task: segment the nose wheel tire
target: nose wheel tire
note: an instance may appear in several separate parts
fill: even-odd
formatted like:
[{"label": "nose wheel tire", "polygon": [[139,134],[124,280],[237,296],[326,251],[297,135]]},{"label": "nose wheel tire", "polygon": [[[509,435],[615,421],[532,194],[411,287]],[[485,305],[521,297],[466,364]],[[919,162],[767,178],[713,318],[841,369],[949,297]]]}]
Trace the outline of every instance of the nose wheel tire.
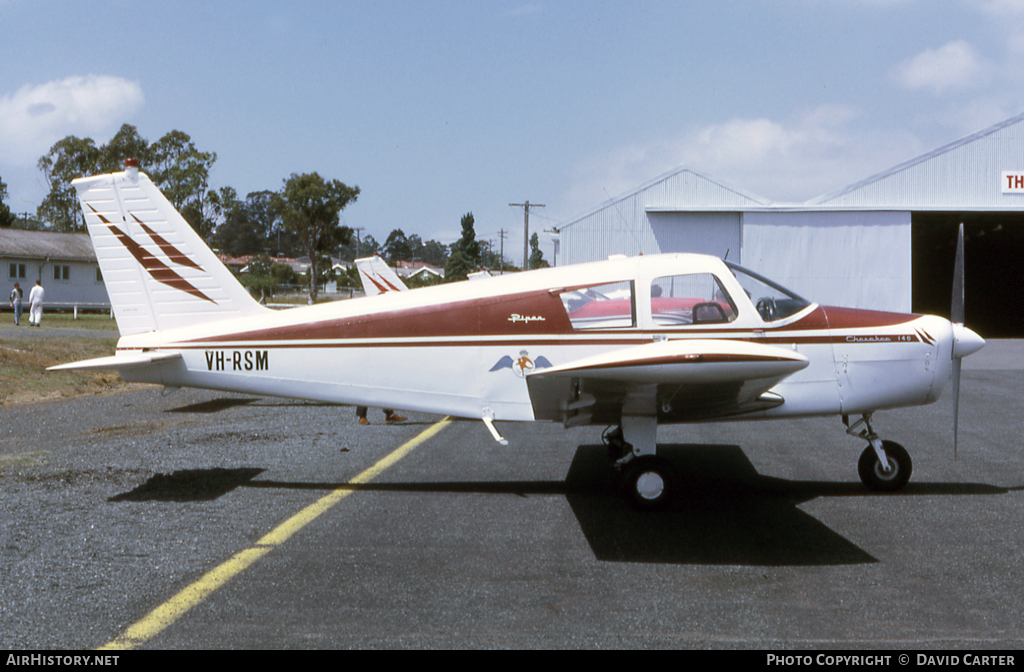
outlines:
[{"label": "nose wheel tire", "polygon": [[665,460],[656,456],[645,455],[637,457],[629,463],[623,476],[623,484],[627,493],[636,504],[645,509],[655,509],[663,505],[674,495],[675,485],[672,468]]},{"label": "nose wheel tire", "polygon": [[909,454],[903,446],[892,441],[883,441],[882,445],[887,458],[889,469],[884,469],[873,448],[869,445],[862,454],[858,463],[858,470],[860,478],[867,488],[874,491],[887,492],[896,491],[904,487],[910,478],[912,470],[912,462]]}]

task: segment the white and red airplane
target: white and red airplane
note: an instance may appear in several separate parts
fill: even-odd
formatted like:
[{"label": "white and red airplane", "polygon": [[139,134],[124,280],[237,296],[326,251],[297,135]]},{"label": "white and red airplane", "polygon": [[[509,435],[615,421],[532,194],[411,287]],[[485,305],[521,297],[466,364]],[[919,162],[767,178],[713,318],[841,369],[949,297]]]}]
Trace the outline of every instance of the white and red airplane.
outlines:
[{"label": "white and red airplane", "polygon": [[689,254],[639,256],[535,271],[279,311],[258,305],[143,173],[129,161],[124,172],[74,180],[121,334],[114,356],[58,366],[53,369],[115,369],[128,381],[429,412],[483,420],[494,439],[504,443],[494,421],[554,421],[566,425],[607,424],[611,458],[632,497],[642,505],[656,505],[671,497],[675,485],[671,466],[656,453],[658,424],[836,415],[842,417],[849,434],[868,441],[857,470],[869,489],[896,490],[908,481],[913,464],[903,446],[876,436],[870,421],[876,411],[936,402],[952,372],[957,391],[961,358],[981,349],[985,341],[963,325],[961,236],[952,322],[938,317],[819,306],[754,273],[714,257]]}]

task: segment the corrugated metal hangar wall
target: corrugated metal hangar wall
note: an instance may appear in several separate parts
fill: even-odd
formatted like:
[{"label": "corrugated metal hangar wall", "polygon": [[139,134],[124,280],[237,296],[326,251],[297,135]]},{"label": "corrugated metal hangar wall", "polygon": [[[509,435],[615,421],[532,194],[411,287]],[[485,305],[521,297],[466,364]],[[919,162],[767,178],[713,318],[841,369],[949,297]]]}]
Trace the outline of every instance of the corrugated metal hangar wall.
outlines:
[{"label": "corrugated metal hangar wall", "polygon": [[822,304],[949,315],[956,230],[963,221],[966,235],[966,306],[968,322],[986,337],[1024,337],[1024,176],[1024,115],[1020,115],[833,193],[802,204],[776,204],[685,168],[669,172],[560,226],[561,264],[581,263],[617,254],[699,252],[724,257],[753,269]]}]

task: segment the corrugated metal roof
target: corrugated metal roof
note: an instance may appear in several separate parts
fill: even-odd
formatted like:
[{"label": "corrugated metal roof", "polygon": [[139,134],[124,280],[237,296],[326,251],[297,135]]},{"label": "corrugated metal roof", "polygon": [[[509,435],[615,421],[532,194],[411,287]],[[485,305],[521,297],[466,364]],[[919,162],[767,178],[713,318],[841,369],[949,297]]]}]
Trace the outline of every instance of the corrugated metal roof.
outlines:
[{"label": "corrugated metal roof", "polygon": [[628,203],[630,207],[648,208],[672,207],[684,202],[688,207],[700,207],[717,208],[731,206],[768,206],[771,201],[738,188],[722,180],[697,173],[684,166],[679,166],[619,196],[606,201],[566,222],[558,230],[574,225],[601,211]]},{"label": "corrugated metal roof", "polygon": [[659,248],[647,216],[648,209],[675,209],[681,202],[694,209],[742,211],[749,208],[769,206],[770,201],[741,190],[721,180],[696,173],[684,166],[680,166],[618,197],[609,200],[557,227],[561,235],[563,254],[560,263],[571,263],[604,258],[612,254],[632,255],[658,252]]},{"label": "corrugated metal roof", "polygon": [[87,260],[94,261],[96,257],[89,235],[84,233],[64,233],[6,228],[0,228],[0,257],[10,257],[64,260]]},{"label": "corrugated metal roof", "polygon": [[1003,171],[1024,171],[1024,114],[1021,114],[834,192],[808,201],[807,205],[820,205],[844,207],[893,207],[921,209],[948,207],[959,209],[983,208],[988,209],[1024,209],[1024,194],[1002,193],[1001,176]]}]

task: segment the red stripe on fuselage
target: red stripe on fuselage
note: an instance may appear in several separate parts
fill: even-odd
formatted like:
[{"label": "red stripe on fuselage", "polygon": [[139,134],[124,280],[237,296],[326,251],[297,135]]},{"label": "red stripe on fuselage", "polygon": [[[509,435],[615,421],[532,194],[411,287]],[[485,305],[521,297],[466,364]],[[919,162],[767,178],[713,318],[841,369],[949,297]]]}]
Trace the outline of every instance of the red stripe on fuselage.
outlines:
[{"label": "red stripe on fuselage", "polygon": [[[379,345],[390,347],[443,346],[457,344],[447,339],[460,338],[459,345],[477,346],[519,344],[528,345],[631,345],[647,343],[657,336],[724,339],[774,344],[826,344],[844,342],[852,336],[868,339],[862,342],[881,342],[882,337],[896,339],[897,335],[885,333],[884,328],[913,321],[920,316],[843,308],[819,307],[792,324],[752,330],[748,327],[732,330],[722,325],[686,326],[675,329],[640,330],[632,328],[575,331],[557,294],[544,290],[517,294],[433,305],[220,335],[191,341],[201,347],[217,343],[260,344],[264,347],[343,347],[364,347],[367,341],[402,340]],[[924,341],[915,330],[909,329],[904,335],[914,342]],[[348,343],[344,341],[365,341],[361,343]]]}]

